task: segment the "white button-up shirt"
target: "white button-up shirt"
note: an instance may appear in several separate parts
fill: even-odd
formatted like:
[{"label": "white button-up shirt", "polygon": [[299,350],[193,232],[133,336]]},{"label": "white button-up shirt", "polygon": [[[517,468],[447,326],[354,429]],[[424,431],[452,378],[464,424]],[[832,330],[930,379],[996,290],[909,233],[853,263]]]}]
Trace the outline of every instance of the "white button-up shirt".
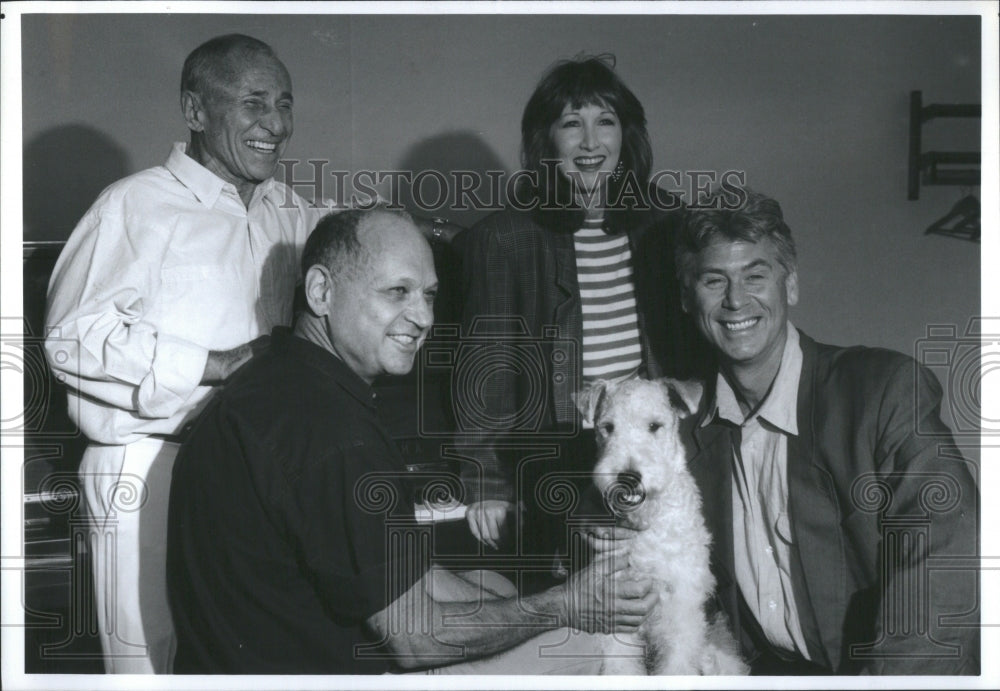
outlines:
[{"label": "white button-up shirt", "polygon": [[174,146],[166,164],[131,175],[106,189],[75,228],[55,267],[49,284],[45,350],[50,367],[69,387],[69,414],[91,441],[107,444],[127,444],[149,434],[173,434],[194,416],[212,388],[199,385],[209,351],[234,348],[291,321],[292,300],[299,273],[299,260],[307,234],[329,209],[312,206],[286,186],[271,179],[258,185],[247,208],[233,187],[186,155],[183,142]]},{"label": "white button-up shirt", "polygon": [[770,643],[780,649],[796,652],[809,660],[792,587],[791,570],[791,552],[795,547],[792,540],[788,514],[787,453],[787,437],[797,435],[797,396],[802,364],[802,353],[796,328],[788,322],[786,341],[780,366],[768,396],[753,415],[746,419],[732,389],[720,372],[717,379],[716,408],[718,416],[741,426],[741,447],[733,450],[733,538],[735,577],[749,608],[760,624]]}]

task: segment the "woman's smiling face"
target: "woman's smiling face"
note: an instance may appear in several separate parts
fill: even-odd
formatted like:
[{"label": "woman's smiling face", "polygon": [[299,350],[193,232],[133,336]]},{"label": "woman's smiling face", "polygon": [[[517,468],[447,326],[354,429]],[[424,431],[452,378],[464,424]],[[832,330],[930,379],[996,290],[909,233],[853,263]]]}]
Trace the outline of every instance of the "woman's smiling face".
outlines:
[{"label": "woman's smiling face", "polygon": [[577,107],[567,103],[559,117],[549,130],[560,171],[581,191],[591,192],[600,184],[604,183],[618,164],[622,146],[622,129],[617,115],[610,107],[602,104],[585,104]]}]

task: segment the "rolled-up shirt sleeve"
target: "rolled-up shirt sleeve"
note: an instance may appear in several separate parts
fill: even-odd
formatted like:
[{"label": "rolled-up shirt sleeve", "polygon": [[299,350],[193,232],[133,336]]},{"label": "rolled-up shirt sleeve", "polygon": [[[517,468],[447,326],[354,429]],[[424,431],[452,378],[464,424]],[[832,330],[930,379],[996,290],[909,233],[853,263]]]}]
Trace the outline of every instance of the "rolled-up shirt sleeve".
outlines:
[{"label": "rolled-up shirt sleeve", "polygon": [[289,326],[302,246],[323,210],[311,207],[291,189],[271,179],[260,183],[246,205],[233,185],[224,181],[186,154],[185,145],[177,143],[164,165],[138,172],[107,187],[73,231],[55,267],[49,286],[45,352],[51,369],[68,387],[69,415],[91,441],[107,444],[131,443],[149,434],[176,434],[199,413],[213,389],[201,383],[209,352],[233,349],[271,331],[274,326]]},{"label": "rolled-up shirt sleeve", "polygon": [[54,270],[48,293],[45,352],[50,367],[68,386],[107,405],[148,418],[167,418],[177,412],[200,383],[209,350],[186,339],[160,332],[156,325],[146,319],[146,311],[161,282],[159,264],[166,250],[166,231],[138,215],[129,215],[107,207],[109,200],[99,200],[75,229]]}]

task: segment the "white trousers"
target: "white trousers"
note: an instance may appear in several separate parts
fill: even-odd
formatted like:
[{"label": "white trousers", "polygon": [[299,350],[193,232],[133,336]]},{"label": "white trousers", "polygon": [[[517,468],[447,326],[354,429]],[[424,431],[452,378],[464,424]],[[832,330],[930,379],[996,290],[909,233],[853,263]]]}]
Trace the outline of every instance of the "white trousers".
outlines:
[{"label": "white trousers", "polygon": [[90,445],[84,453],[80,468],[80,477],[90,519],[88,547],[92,558],[98,626],[107,673],[167,673],[171,671],[176,642],[167,596],[166,574],[167,513],[172,469],[179,445],[162,440],[148,438],[125,446]]}]

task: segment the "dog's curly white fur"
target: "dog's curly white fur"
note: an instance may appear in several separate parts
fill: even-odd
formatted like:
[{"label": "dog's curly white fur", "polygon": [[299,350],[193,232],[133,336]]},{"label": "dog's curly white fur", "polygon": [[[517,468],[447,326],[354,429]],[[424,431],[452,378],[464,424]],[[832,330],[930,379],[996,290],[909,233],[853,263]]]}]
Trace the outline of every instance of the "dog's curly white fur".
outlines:
[{"label": "dog's curly white fur", "polygon": [[[681,421],[694,413],[702,392],[699,384],[666,379],[654,381],[634,379],[619,383],[599,382],[576,396],[582,414],[593,422],[600,450],[593,477],[621,524],[640,531],[628,550],[629,568],[637,575],[652,577],[661,595],[657,607],[633,638],[615,634],[617,640],[608,639],[603,674],[719,674],[740,675],[748,672],[721,612],[709,622],[703,608],[714,592],[715,582],[709,568],[710,537],[702,517],[700,493],[687,467],[687,456],[680,431]],[[622,644],[631,644],[638,655],[622,655]]]}]

